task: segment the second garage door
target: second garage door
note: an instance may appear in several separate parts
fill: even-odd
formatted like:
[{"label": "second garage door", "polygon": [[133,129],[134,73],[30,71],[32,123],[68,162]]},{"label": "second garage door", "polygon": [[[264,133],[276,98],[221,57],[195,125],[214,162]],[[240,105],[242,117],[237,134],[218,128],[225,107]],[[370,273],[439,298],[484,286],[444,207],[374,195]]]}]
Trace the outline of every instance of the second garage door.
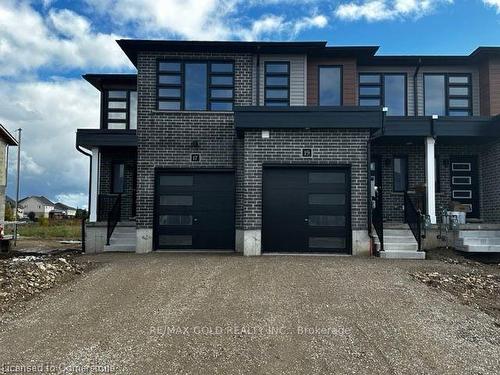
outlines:
[{"label": "second garage door", "polygon": [[235,232],[234,221],[234,172],[194,171],[170,171],[157,173],[155,203],[156,208],[155,221],[155,249],[202,249],[207,250],[234,249]]},{"label": "second garage door", "polygon": [[264,169],[263,176],[263,250],[269,252],[317,252],[350,253],[350,181],[348,168],[312,167],[269,167]]}]

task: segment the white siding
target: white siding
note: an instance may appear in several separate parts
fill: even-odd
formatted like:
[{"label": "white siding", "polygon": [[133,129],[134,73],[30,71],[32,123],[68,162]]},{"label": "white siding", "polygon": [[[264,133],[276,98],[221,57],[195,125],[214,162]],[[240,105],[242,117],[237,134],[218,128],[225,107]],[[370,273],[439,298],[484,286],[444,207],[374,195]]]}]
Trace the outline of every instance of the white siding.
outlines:
[{"label": "white siding", "polygon": [[306,55],[261,55],[260,64],[260,90],[259,88],[260,105],[264,105],[264,69],[266,61],[290,61],[290,106],[302,106],[306,105]]}]

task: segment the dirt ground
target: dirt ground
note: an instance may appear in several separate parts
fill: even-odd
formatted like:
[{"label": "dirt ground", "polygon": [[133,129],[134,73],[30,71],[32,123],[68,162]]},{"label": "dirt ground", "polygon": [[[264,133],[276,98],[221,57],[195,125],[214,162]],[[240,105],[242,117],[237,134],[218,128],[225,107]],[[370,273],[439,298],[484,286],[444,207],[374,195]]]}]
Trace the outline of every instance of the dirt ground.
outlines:
[{"label": "dirt ground", "polygon": [[[235,255],[154,253],[149,255],[107,254],[80,257],[81,262],[89,260],[99,265],[77,278],[40,294],[0,315],[0,367],[4,371],[21,370],[31,366],[40,369],[58,369],[59,373],[83,373],[150,374],[478,374],[500,374],[500,329],[495,318],[474,304],[466,304],[452,291],[422,282],[415,274],[436,273],[442,275],[470,273],[475,266],[453,260],[403,261],[372,258],[267,256],[248,258]],[[498,275],[498,265],[479,266],[480,273]]]}]

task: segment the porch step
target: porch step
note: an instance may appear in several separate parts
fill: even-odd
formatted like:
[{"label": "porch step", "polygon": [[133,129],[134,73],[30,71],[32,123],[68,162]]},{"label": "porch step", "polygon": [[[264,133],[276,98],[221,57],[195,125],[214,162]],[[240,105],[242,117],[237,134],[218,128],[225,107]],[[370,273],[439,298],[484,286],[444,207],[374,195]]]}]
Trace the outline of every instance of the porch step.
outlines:
[{"label": "porch step", "polygon": [[136,251],[136,229],[135,224],[126,223],[126,224],[119,223],[115,228],[110,239],[110,245],[104,245],[104,251],[132,252]]},{"label": "porch step", "polygon": [[[425,252],[418,252],[418,244],[414,237],[412,232],[407,224],[395,223],[384,223],[384,250],[379,253],[381,258],[392,259],[425,259]],[[378,250],[380,247],[380,242],[376,237],[375,244]]]},{"label": "porch step", "polygon": [[500,230],[459,230],[458,237],[455,242],[455,249],[463,252],[484,253],[500,253]]}]

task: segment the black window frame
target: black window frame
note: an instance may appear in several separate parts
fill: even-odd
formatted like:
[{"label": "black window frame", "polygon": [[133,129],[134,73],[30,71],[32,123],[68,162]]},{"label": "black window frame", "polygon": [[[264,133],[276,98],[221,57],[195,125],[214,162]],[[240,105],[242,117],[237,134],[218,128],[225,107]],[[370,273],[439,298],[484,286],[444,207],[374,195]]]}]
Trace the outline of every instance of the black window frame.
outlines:
[{"label": "black window frame", "polygon": [[[320,80],[321,74],[321,68],[339,68],[340,72],[340,101],[339,106],[343,106],[343,65],[327,64],[322,64],[317,66],[317,104],[318,106],[322,106],[321,101],[321,78]],[[325,105],[323,106],[327,106],[329,105]]]},{"label": "black window frame", "polygon": [[[408,78],[407,73],[403,72],[359,72],[358,75],[358,105],[361,105],[361,99],[379,99],[381,107],[386,107],[385,98],[385,76],[404,76],[404,91],[405,95],[404,106],[404,115],[392,115],[386,114],[389,116],[408,116]],[[380,95],[362,95],[361,92],[362,87],[379,87],[380,91]],[[362,83],[360,78],[364,75],[371,76],[380,76],[379,83]]]},{"label": "black window frame", "polygon": [[[171,112],[185,111],[194,112],[231,112],[234,110],[235,90],[235,61],[228,59],[203,60],[191,59],[158,59],[156,69],[156,110],[160,111]],[[207,71],[206,80],[206,109],[185,109],[185,64],[206,64]],[[212,89],[228,89],[233,91],[231,97],[225,98],[212,97]],[[232,68],[230,72],[212,72],[212,64],[231,64]],[[160,76],[179,76],[180,84],[170,84],[160,83]],[[169,96],[159,97],[160,89],[179,89],[180,92],[179,97],[173,96]],[[233,84],[212,84],[212,76],[227,77],[231,77]],[[161,63],[177,63],[181,65],[179,71],[169,70],[160,70]],[[179,109],[164,109],[160,108],[160,102],[179,102]],[[226,110],[222,109],[212,110],[213,103],[230,103],[231,109]]]},{"label": "black window frame", "polygon": [[[137,89],[124,88],[120,88],[107,88],[103,90],[102,95],[102,99],[103,105],[102,109],[103,117],[102,125],[103,129],[114,130],[130,130],[130,112],[131,108],[130,103],[130,98],[131,92],[137,92]],[[109,91],[121,91],[126,92],[126,98],[109,98]],[[119,119],[108,119],[109,113],[125,113],[125,120]],[[109,102],[125,102],[125,108],[109,108]],[[125,129],[110,129],[108,125],[111,124],[116,123],[118,124],[125,123]]]},{"label": "black window frame", "polygon": [[[285,103],[284,107],[290,106],[290,77],[291,73],[290,70],[291,66],[290,61],[264,61],[264,106],[268,106],[267,102],[272,103]],[[273,98],[267,98],[267,90],[269,89],[287,90],[287,99]],[[287,86],[268,86],[267,81],[269,77],[287,77]],[[267,72],[267,67],[271,65],[287,65],[287,73],[279,73]]]},{"label": "black window frame", "polygon": [[[111,184],[110,188],[111,194],[123,194],[125,191],[126,180],[125,176],[126,172],[126,165],[124,161],[120,160],[116,160],[111,162]],[[123,179],[121,191],[117,191],[115,188],[115,167],[119,165],[123,165]]]},{"label": "black window frame", "polygon": [[[398,193],[402,193],[408,191],[409,185],[409,164],[408,155],[400,154],[398,155],[393,155],[392,162],[392,166],[393,186],[393,192]],[[396,181],[395,176],[395,159],[400,159],[405,160],[406,169],[405,184],[404,190],[397,190],[395,184]]]},{"label": "black window frame", "polygon": [[[423,106],[424,116],[431,116],[434,114],[426,114],[425,87],[425,76],[444,76],[444,80],[445,108],[445,116],[454,116],[450,115],[450,111],[466,111],[469,113],[465,117],[473,116],[473,104],[472,81],[472,73],[448,73],[430,72],[423,74]],[[450,87],[468,87],[468,95],[450,95]],[[450,107],[450,99],[468,99],[468,107]],[[468,84],[456,83],[450,83],[450,77],[468,77]]]}]

